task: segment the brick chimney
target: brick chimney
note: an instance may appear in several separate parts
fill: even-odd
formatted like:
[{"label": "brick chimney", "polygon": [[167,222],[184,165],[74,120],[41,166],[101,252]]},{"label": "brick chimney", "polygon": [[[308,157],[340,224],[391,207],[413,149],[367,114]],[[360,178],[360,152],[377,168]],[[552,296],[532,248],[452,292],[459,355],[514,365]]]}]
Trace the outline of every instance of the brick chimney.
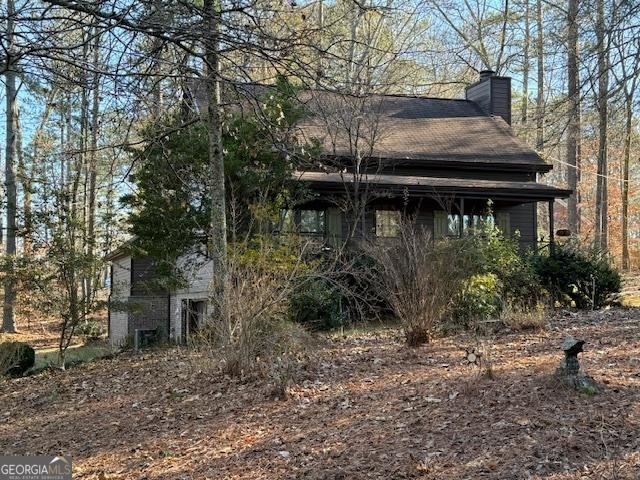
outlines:
[{"label": "brick chimney", "polygon": [[466,99],[474,102],[479,105],[484,112],[490,115],[501,116],[510,126],[511,122],[511,77],[496,76],[494,71],[490,70],[484,70],[479,73],[479,79],[476,83],[469,85],[466,89]]}]

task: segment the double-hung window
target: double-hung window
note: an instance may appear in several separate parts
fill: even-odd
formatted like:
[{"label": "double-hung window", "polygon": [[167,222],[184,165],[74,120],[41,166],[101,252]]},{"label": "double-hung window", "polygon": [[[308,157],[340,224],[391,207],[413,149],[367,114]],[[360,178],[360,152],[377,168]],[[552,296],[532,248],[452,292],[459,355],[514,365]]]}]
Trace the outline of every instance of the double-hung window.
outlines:
[{"label": "double-hung window", "polygon": [[298,228],[298,233],[305,234],[317,235],[324,234],[325,230],[325,210],[300,210],[299,213],[300,214]]},{"label": "double-hung window", "polygon": [[401,212],[397,210],[376,210],[376,237],[389,238],[397,237],[399,233],[399,229],[401,218]]},{"label": "double-hung window", "polygon": [[436,238],[449,237],[460,237],[463,231],[465,235],[480,233],[486,227],[493,228],[495,225],[508,235],[510,230],[509,223],[509,216],[508,212],[498,212],[496,216],[492,214],[485,215],[471,214],[447,213],[443,211],[436,211],[434,214],[434,235]]},{"label": "double-hung window", "polygon": [[278,230],[283,233],[297,233],[305,235],[324,235],[326,227],[326,214],[324,210],[290,210],[282,209],[280,217],[280,225]]}]

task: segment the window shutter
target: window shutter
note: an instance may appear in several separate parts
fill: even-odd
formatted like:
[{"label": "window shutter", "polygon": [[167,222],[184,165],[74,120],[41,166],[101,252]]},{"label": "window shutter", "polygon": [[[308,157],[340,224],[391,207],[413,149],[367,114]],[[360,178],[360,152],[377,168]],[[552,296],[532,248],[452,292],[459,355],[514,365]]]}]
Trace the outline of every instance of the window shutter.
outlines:
[{"label": "window shutter", "polygon": [[446,212],[437,210],[438,211],[434,211],[434,225],[433,234],[435,240],[441,239],[445,237],[448,229],[448,216]]},{"label": "window shutter", "polygon": [[326,212],[327,226],[327,238],[329,245],[335,247],[339,247],[342,237],[342,214],[340,209],[334,207],[332,208],[328,208]]},{"label": "window shutter", "polygon": [[510,216],[509,212],[500,211],[496,213],[496,223],[497,227],[501,230],[504,236],[507,237],[511,235],[510,222]]}]

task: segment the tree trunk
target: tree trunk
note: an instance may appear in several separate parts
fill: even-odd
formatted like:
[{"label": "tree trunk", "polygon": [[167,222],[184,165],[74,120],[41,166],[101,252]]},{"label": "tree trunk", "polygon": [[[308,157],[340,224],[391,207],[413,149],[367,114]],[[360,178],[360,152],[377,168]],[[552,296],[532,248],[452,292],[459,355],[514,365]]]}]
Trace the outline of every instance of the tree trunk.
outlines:
[{"label": "tree trunk", "polygon": [[[161,117],[164,107],[162,86],[163,80],[163,51],[164,43],[161,38],[155,37],[152,41],[151,47],[152,51],[151,55],[153,64],[151,81],[153,82],[152,93],[152,117],[154,121],[158,121]],[[160,25],[165,25],[165,18],[161,0],[154,0],[151,14],[154,22]]]},{"label": "tree trunk", "polygon": [[578,48],[577,44],[578,38],[577,18],[578,8],[578,0],[569,0],[567,20],[568,33],[567,44],[568,55],[567,64],[568,98],[569,105],[568,114],[566,161],[568,169],[568,188],[574,191],[568,200],[568,224],[572,235],[579,235],[578,191],[578,171],[577,148],[579,133],[578,127],[579,123],[579,112],[578,107],[579,103],[578,68]]},{"label": "tree trunk", "polygon": [[525,134],[528,138],[528,132],[526,128],[528,117],[528,107],[529,97],[528,97],[530,65],[530,46],[529,46],[531,37],[530,32],[530,0],[524,0],[525,4],[524,18],[525,20],[525,32],[523,58],[523,95],[521,111],[521,122],[525,129]]},{"label": "tree trunk", "polygon": [[[7,0],[7,42],[5,82],[6,92],[6,145],[5,178],[7,219],[6,224],[6,243],[5,252],[12,265],[15,258],[16,250],[16,212],[17,214],[15,165],[17,150],[18,113],[16,81],[16,67],[13,57],[14,27],[15,4],[13,0]],[[4,286],[4,298],[2,332],[16,332],[14,308],[16,297],[16,283],[13,268],[11,268],[6,278]]]},{"label": "tree trunk", "polygon": [[203,9],[207,31],[205,37],[206,82],[208,102],[207,126],[208,130],[210,175],[208,187],[211,199],[211,214],[208,243],[208,252],[212,260],[212,271],[211,299],[214,309],[213,314],[224,320],[226,312],[227,256],[225,181],[224,172],[224,158],[222,144],[221,106],[219,72],[219,36],[220,20],[216,0],[205,0]]},{"label": "tree trunk", "polygon": [[629,200],[629,173],[631,146],[631,139],[633,131],[633,92],[627,92],[625,101],[626,105],[626,118],[623,159],[623,178],[621,195],[622,209],[622,268],[627,272],[630,268],[629,241],[628,226]]},{"label": "tree trunk", "polygon": [[537,69],[537,88],[536,111],[536,150],[541,151],[544,146],[544,117],[545,113],[544,84],[544,62],[542,8],[542,0],[537,0],[536,7],[536,22],[537,26],[536,39]]},{"label": "tree trunk", "polygon": [[20,229],[20,235],[22,236],[23,250],[24,257],[30,257],[32,253],[32,243],[31,230],[32,226],[31,215],[31,193],[32,175],[28,172],[23,150],[23,144],[22,127],[19,109],[16,127],[16,142],[17,164],[17,176],[22,188],[23,216],[23,223]]},{"label": "tree trunk", "polygon": [[[79,167],[77,180],[79,186],[82,179],[81,215],[79,219],[79,226],[81,224],[82,242],[78,250],[84,253],[88,251],[88,233],[87,229],[88,221],[88,193],[90,152],[89,151],[89,140],[90,134],[89,130],[90,116],[90,95],[89,74],[85,69],[82,74],[81,87],[80,135],[78,148],[81,153],[81,162]],[[82,292],[79,300],[83,303],[88,297],[88,285],[91,280],[87,275],[88,269],[81,269],[80,283]],[[89,65],[90,45],[88,40],[90,36],[90,29],[87,29],[83,39],[83,48],[82,61],[84,65]]]},{"label": "tree trunk", "polygon": [[317,63],[315,75],[315,85],[317,89],[321,89],[321,84],[324,73],[323,59],[324,55],[324,44],[323,40],[324,32],[324,25],[325,21],[324,14],[324,0],[319,0],[318,7],[318,19],[317,17],[318,26],[318,50]]},{"label": "tree trunk", "polygon": [[[87,252],[89,260],[93,262],[93,257],[95,252],[96,238],[95,230],[96,202],[97,160],[98,134],[99,124],[98,118],[99,114],[99,99],[100,85],[99,64],[99,42],[100,36],[96,34],[93,55],[93,62],[95,71],[92,83],[93,83],[91,114],[91,139],[89,157],[89,177],[87,239]],[[89,278],[86,287],[85,307],[87,311],[92,299],[93,292],[97,282],[97,278],[94,268],[89,268]]]},{"label": "tree trunk", "polygon": [[[357,82],[359,74],[357,65],[356,64],[356,46],[359,28],[363,13],[362,7],[357,3],[352,4],[357,10],[351,24],[350,36],[350,44],[348,58],[347,81],[348,88],[351,93],[359,93],[359,86],[357,86]],[[366,6],[366,0],[362,3]]]},{"label": "tree trunk", "polygon": [[596,197],[596,216],[595,245],[605,251],[608,247],[608,206],[607,177],[608,173],[607,162],[607,118],[608,108],[607,104],[608,96],[608,55],[605,34],[604,0],[597,0],[597,18],[596,25],[598,68],[598,123],[599,129]]}]

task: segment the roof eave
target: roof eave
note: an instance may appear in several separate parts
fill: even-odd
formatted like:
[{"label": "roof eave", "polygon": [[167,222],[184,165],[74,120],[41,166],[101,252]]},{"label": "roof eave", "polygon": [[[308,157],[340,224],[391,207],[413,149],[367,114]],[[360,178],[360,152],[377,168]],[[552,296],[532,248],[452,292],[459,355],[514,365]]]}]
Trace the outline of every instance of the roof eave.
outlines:
[{"label": "roof eave", "polygon": [[[396,156],[392,157],[387,156],[383,157],[375,157],[375,159],[383,162],[394,163],[401,163],[405,165],[429,167],[445,167],[458,169],[465,168],[490,167],[498,171],[524,171],[538,173],[547,173],[553,169],[553,165],[547,163],[542,160],[538,163],[530,162],[500,162],[480,160],[476,161],[451,159],[433,158],[421,158]],[[348,159],[350,155],[340,154],[323,154],[322,156],[326,158],[341,159]]]},{"label": "roof eave", "polygon": [[[533,182],[474,180],[470,179],[451,179],[407,176],[397,175],[373,175],[370,179],[368,175],[361,182],[370,184],[372,187],[389,192],[407,193],[417,195],[452,194],[458,194],[470,197],[495,197],[499,196],[519,199],[542,200],[551,200],[555,198],[567,198],[572,194],[572,190],[559,188],[541,183]],[[349,176],[342,177],[341,174],[316,172],[294,172],[294,178],[307,184],[319,191],[330,192],[343,192],[352,182]]]},{"label": "roof eave", "polygon": [[[516,200],[537,201],[548,201],[557,198],[567,198],[571,195],[572,191],[568,190],[551,188],[531,191],[525,191],[515,188],[460,187],[425,186],[378,184],[377,186],[387,191],[402,194],[407,191],[411,195],[419,195],[424,196],[442,194],[446,194],[463,195],[469,198],[499,198]],[[344,185],[339,183],[333,184],[303,180],[319,190],[344,193]]]}]

